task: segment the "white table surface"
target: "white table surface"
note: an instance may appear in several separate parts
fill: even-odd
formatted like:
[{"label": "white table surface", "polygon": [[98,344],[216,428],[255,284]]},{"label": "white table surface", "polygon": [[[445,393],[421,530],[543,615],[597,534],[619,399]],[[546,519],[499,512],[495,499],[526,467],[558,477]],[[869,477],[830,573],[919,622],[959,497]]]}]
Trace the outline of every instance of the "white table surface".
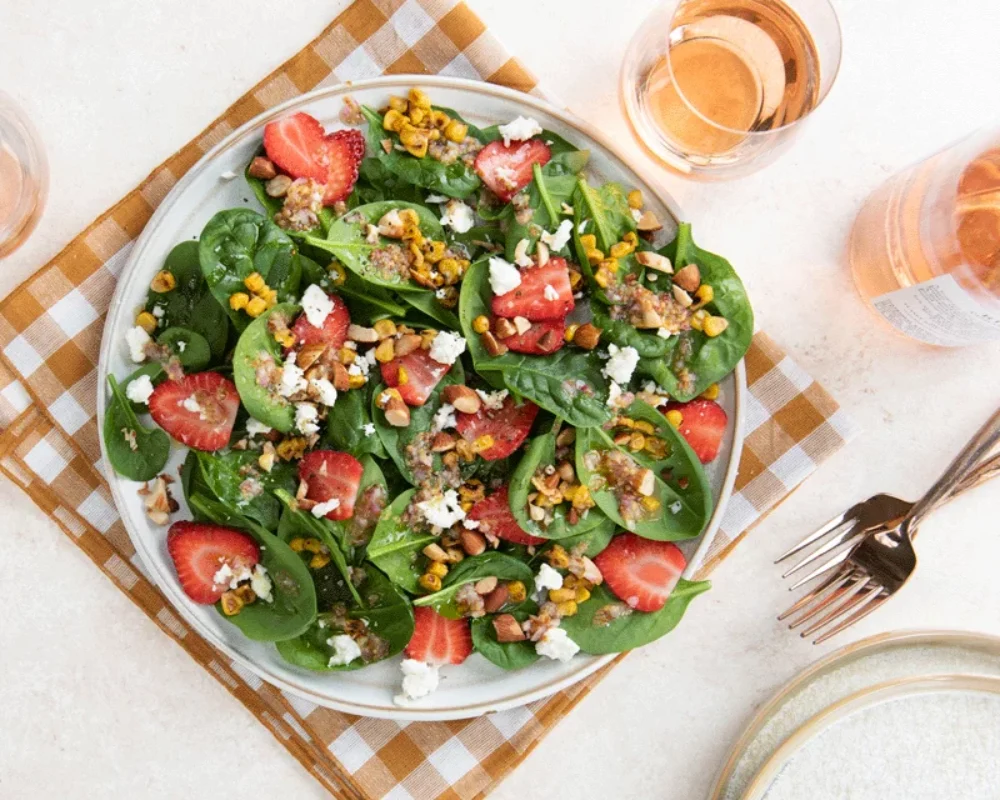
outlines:
[{"label": "white table surface", "polygon": [[[922,528],[919,575],[900,597],[828,648],[808,645],[774,620],[789,597],[771,560],[806,531],[874,489],[912,496],[929,484],[948,459],[1000,401],[1000,347],[947,351],[913,345],[880,327],[856,296],[844,260],[845,235],[862,198],[884,178],[996,115],[1000,5],[988,0],[839,0],[846,49],[838,84],[794,146],[778,163],[740,182],[699,186],[656,172],[681,203],[701,245],[729,256],[750,288],[758,320],[852,413],[865,430],[752,534],[714,575],[715,589],[696,603],[676,633],[626,659],[493,795],[499,800],[569,796],[687,799],[704,797],[733,739],[756,707],[793,674],[831,648],[876,632],[907,627],[967,628],[999,633],[1000,484],[985,487],[940,512]],[[110,798],[224,797],[252,786],[254,796],[323,797],[324,793],[272,737],[213,679],[160,633],[18,489],[0,482],[4,527],[0,542],[0,585],[5,600],[0,633],[0,796],[11,798],[87,797]],[[47,144],[52,174],[51,199],[37,232],[0,270],[0,292],[6,293],[56,253],[68,240],[258,80],[313,38],[347,2],[245,0],[191,4],[190,0],[34,0],[0,0],[0,86],[27,105]],[[571,108],[633,149],[619,111],[616,73],[627,42],[652,0],[547,0],[469,0],[497,36]]]}]

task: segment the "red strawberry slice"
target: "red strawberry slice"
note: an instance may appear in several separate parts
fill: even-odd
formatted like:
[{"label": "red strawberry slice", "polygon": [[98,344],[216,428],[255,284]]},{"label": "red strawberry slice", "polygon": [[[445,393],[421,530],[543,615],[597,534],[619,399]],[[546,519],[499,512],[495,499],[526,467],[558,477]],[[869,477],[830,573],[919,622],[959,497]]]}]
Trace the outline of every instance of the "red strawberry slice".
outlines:
[{"label": "red strawberry slice", "polygon": [[521,316],[531,321],[560,320],[573,310],[575,306],[569,275],[567,262],[562,257],[552,257],[545,266],[521,269],[521,285],[509,292],[492,298],[492,310],[495,315],[511,318]]},{"label": "red strawberry slice", "polygon": [[173,561],[182,589],[195,602],[209,604],[216,603],[229,588],[228,581],[216,583],[215,576],[224,565],[228,565],[231,572],[238,573],[246,569],[251,569],[259,562],[259,549],[253,539],[243,532],[218,525],[185,521],[179,521],[170,526],[167,539],[168,551]]},{"label": "red strawberry slice", "polygon": [[333,303],[333,310],[328,314],[321,327],[315,327],[309,321],[305,313],[300,315],[291,329],[297,345],[307,345],[321,343],[325,343],[332,349],[338,349],[343,346],[347,338],[347,331],[350,324],[349,310],[344,302],[338,295],[330,294],[329,298]]},{"label": "red strawberry slice", "polygon": [[323,203],[328,206],[345,199],[351,192],[359,176],[359,167],[365,152],[365,141],[360,131],[352,129],[345,129],[326,136],[318,150],[315,158],[318,164],[325,172],[322,181],[327,185]]},{"label": "red strawberry slice", "polygon": [[532,165],[536,163],[543,166],[551,159],[551,149],[541,140],[533,139],[523,142],[512,142],[509,146],[505,146],[502,141],[494,141],[484,147],[477,156],[474,163],[475,170],[486,185],[503,201],[509,202],[514,195],[532,181]]},{"label": "red strawberry slice", "polygon": [[268,158],[284,172],[294,178],[312,178],[322,183],[327,181],[327,173],[316,160],[317,151],[323,147],[324,139],[324,131],[321,123],[309,114],[299,112],[267,124],[264,130],[264,147]]},{"label": "red strawberry slice", "polygon": [[474,414],[457,412],[456,430],[465,440],[473,442],[481,436],[488,435],[493,437],[494,445],[478,454],[484,459],[490,461],[505,458],[519,448],[528,435],[539,409],[533,402],[525,400],[518,405],[509,394],[504,400],[502,408],[495,410],[488,410],[485,404]]},{"label": "red strawberry slice", "polygon": [[188,447],[206,451],[219,450],[228,444],[240,404],[240,399],[235,384],[216,372],[204,372],[185,376],[179,380],[168,380],[157,386],[149,400],[149,410],[154,421],[172,437]]},{"label": "red strawberry slice", "polygon": [[467,514],[466,519],[480,522],[477,530],[484,534],[492,535],[509,542],[525,545],[540,545],[548,540],[530,535],[519,526],[512,513],[509,504],[508,488],[506,485],[487,497],[475,503]]},{"label": "red strawberry slice", "polygon": [[717,457],[720,450],[728,419],[726,413],[718,403],[705,399],[697,399],[687,403],[672,402],[667,404],[665,411],[677,410],[682,414],[682,420],[679,431],[691,447],[702,463],[709,463]]},{"label": "red strawberry slice", "polygon": [[680,549],[674,543],[649,540],[632,533],[624,533],[615,537],[611,542],[594,560],[609,588],[615,595],[633,609],[646,612],[656,611],[663,608],[686,565],[686,561]]},{"label": "red strawberry slice", "polygon": [[557,351],[563,346],[566,327],[565,318],[557,320],[547,320],[535,323],[523,334],[516,334],[501,340],[512,352],[534,355],[547,355]]},{"label": "red strawberry slice", "polygon": [[[450,365],[442,364],[432,359],[429,354],[429,350],[418,349],[407,355],[381,364],[381,375],[387,386],[397,388],[404,402],[410,406],[422,406],[440,381],[450,370]],[[404,376],[400,376],[400,368],[403,368]]]},{"label": "red strawberry slice", "polygon": [[308,487],[306,498],[317,503],[324,503],[336,499],[340,504],[325,514],[325,518],[332,520],[344,520],[352,517],[362,475],[364,469],[362,464],[352,456],[343,452],[328,450],[316,450],[306,454],[299,463],[299,479],[306,482]]},{"label": "red strawberry slice", "polygon": [[409,658],[434,664],[460,664],[472,653],[472,643],[470,623],[467,619],[448,619],[429,607],[414,607],[415,627],[414,632],[406,648],[405,654]]}]

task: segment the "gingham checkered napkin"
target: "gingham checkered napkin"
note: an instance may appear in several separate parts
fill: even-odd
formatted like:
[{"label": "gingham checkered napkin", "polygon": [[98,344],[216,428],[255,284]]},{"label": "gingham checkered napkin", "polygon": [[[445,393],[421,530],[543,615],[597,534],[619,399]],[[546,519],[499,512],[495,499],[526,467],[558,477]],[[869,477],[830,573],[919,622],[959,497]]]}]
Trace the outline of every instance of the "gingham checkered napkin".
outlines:
[{"label": "gingham checkered napkin", "polygon": [[[388,73],[439,73],[487,80],[534,92],[536,80],[508,55],[465,4],[449,0],[357,0],[315,40],[241,98],[197,138],[161,165],[136,189],[73,240],[55,259],[0,303],[0,427],[0,470],[25,490],[82,550],[170,637],[215,676],[335,796],[345,798],[472,798],[485,796],[602,677],[610,666],[569,690],[522,708],[467,721],[409,724],[361,718],[321,708],[271,688],[211,647],[180,619],[146,576],[112,503],[100,461],[96,407],[98,350],[108,304],[132,243],[170,187],[211,145],[270,106],[316,87]],[[702,571],[708,573],[761,518],[850,437],[853,428],[831,397],[766,336],[758,333],[747,357],[749,391],[745,447],[730,507]]]}]

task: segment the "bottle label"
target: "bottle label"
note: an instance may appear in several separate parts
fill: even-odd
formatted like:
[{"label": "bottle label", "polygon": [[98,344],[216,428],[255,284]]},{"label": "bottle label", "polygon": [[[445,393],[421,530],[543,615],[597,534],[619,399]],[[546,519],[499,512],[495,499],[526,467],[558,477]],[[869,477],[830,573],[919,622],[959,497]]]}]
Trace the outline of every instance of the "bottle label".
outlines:
[{"label": "bottle label", "polygon": [[873,301],[874,307],[889,324],[913,338],[932,345],[955,347],[990,341],[1000,341],[1000,306],[991,309],[980,303],[958,284],[952,275],[943,275],[925,282],[878,296]]}]

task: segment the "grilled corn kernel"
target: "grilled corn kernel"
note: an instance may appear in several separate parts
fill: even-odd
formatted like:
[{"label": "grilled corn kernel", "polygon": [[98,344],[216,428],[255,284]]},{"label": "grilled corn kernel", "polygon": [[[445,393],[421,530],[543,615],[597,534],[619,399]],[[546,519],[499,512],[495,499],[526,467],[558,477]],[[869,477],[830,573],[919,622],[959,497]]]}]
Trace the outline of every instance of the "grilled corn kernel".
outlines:
[{"label": "grilled corn kernel", "polygon": [[267,287],[264,278],[258,272],[253,272],[243,280],[244,286],[251,292],[258,293]]},{"label": "grilled corn kernel", "polygon": [[590,264],[596,264],[604,260],[605,256],[603,252],[596,248],[586,248],[586,255]]},{"label": "grilled corn kernel", "polygon": [[596,236],[593,234],[585,234],[580,236],[580,241],[585,250],[596,249],[597,245]]},{"label": "grilled corn kernel", "polygon": [[142,311],[135,317],[135,323],[144,330],[147,334],[151,334],[157,329],[157,318],[151,313],[146,311]]},{"label": "grilled corn kernel", "polygon": [[363,375],[349,375],[349,386],[352,390],[364,386],[367,381],[366,377]]},{"label": "grilled corn kernel", "polygon": [[259,294],[260,297],[265,300],[269,308],[270,308],[277,304],[277,289],[266,289]]},{"label": "grilled corn kernel", "polygon": [[431,110],[430,120],[432,125],[438,129],[445,129],[451,120],[451,119],[445,112],[435,109]]},{"label": "grilled corn kernel", "polygon": [[700,395],[702,399],[711,400],[715,400],[719,397],[720,391],[718,383],[713,383]]},{"label": "grilled corn kernel", "polygon": [[472,325],[474,332],[481,334],[487,332],[490,328],[490,320],[484,315],[480,315],[474,319]]},{"label": "grilled corn kernel", "polygon": [[630,209],[641,209],[643,205],[643,196],[640,190],[636,189],[629,192],[627,196],[627,201]]},{"label": "grilled corn kernel", "polygon": [[243,292],[237,292],[229,296],[229,303],[231,310],[238,311],[246,308],[250,299],[249,295]]},{"label": "grilled corn kernel", "polygon": [[244,604],[235,591],[226,591],[220,599],[223,612],[227,616],[233,616],[239,613]]},{"label": "grilled corn kernel", "polygon": [[702,309],[700,309],[691,315],[689,322],[692,328],[699,331],[703,330],[704,323],[709,314]]},{"label": "grilled corn kernel", "polygon": [[373,327],[380,339],[385,339],[396,334],[397,330],[395,323],[389,319],[382,319],[375,322]]},{"label": "grilled corn kernel", "polygon": [[338,352],[339,360],[343,365],[348,366],[354,363],[357,357],[357,352],[354,350],[343,346]]},{"label": "grilled corn kernel", "polygon": [[398,215],[404,226],[410,226],[419,227],[420,219],[416,211],[410,208],[406,208],[399,210]]},{"label": "grilled corn kernel", "polygon": [[385,339],[375,348],[375,359],[381,363],[386,363],[394,359],[394,344],[392,339]]},{"label": "grilled corn kernel", "polygon": [[568,567],[569,563],[569,556],[565,548],[560,545],[553,545],[545,554],[546,561],[554,568],[559,568],[564,569]]},{"label": "grilled corn kernel", "polygon": [[428,152],[429,142],[427,138],[425,138],[418,144],[409,144],[404,146],[407,152],[417,158],[424,158]]},{"label": "grilled corn kernel", "polygon": [[616,258],[608,258],[601,261],[599,265],[599,269],[607,269],[611,274],[617,273],[620,264]]},{"label": "grilled corn kernel", "polygon": [[429,115],[426,109],[418,107],[411,107],[409,111],[409,119],[412,124],[419,127],[424,125],[425,122],[429,122]]},{"label": "grilled corn kernel", "polygon": [[424,255],[417,242],[411,241],[408,246],[409,251],[413,257],[413,266],[417,268],[423,267],[424,261]]},{"label": "grilled corn kernel", "polygon": [[647,496],[642,498],[641,502],[644,508],[648,511],[657,511],[661,506],[661,502],[655,497],[651,496]]},{"label": "grilled corn kernel", "polygon": [[447,561],[452,564],[459,563],[465,559],[465,553],[460,547],[450,547],[446,549],[447,557]]},{"label": "grilled corn kernel", "polygon": [[436,264],[443,259],[446,248],[446,244],[442,241],[428,241],[424,243],[423,251],[425,262],[432,264]]},{"label": "grilled corn kernel", "polygon": [[728,320],[722,317],[713,316],[709,316],[704,322],[703,328],[704,332],[708,337],[713,338],[723,333],[728,327]]},{"label": "grilled corn kernel", "polygon": [[519,581],[512,581],[507,584],[509,603],[516,604],[523,602],[526,598],[526,588],[523,582]]},{"label": "grilled corn kernel", "polygon": [[433,341],[437,334],[437,331],[433,329],[424,329],[421,333],[422,340],[421,349],[429,349],[432,345]]},{"label": "grilled corn kernel", "polygon": [[344,267],[340,264],[336,262],[331,262],[328,266],[328,273],[334,285],[340,285],[344,283],[346,279],[346,272]]},{"label": "grilled corn kernel", "polygon": [[571,288],[575,291],[578,287],[582,279],[582,275],[578,270],[569,269],[569,276]]},{"label": "grilled corn kernel", "polygon": [[253,297],[248,303],[245,309],[248,315],[255,318],[267,310],[267,304],[265,300],[259,297]]},{"label": "grilled corn kernel", "polygon": [[549,590],[548,597],[549,600],[556,603],[560,603],[575,599],[575,590],[572,588],[562,588],[558,589],[553,589]]},{"label": "grilled corn kernel", "polygon": [[414,87],[409,90],[408,97],[410,103],[413,106],[426,109],[430,109],[431,103],[429,96],[423,91],[416,87]]},{"label": "grilled corn kernel", "polygon": [[591,596],[590,591],[584,586],[575,586],[575,595],[574,599],[577,604],[582,603],[587,601]]},{"label": "grilled corn kernel", "polygon": [[160,293],[165,293],[173,290],[176,286],[176,279],[172,273],[167,270],[161,270],[156,274],[151,282],[150,287],[152,291]]},{"label": "grilled corn kernel", "polygon": [[244,584],[233,590],[238,598],[246,605],[253,603],[257,598],[257,596],[249,584]]},{"label": "grilled corn kernel", "polygon": [[576,576],[571,573],[565,576],[563,582],[563,588],[574,588],[578,585],[580,580]]},{"label": "grilled corn kernel", "polygon": [[295,343],[295,335],[289,330],[275,332],[273,336],[276,342],[285,347],[291,348]]},{"label": "grilled corn kernel", "polygon": [[594,278],[595,282],[602,288],[606,288],[612,283],[612,275],[608,270],[600,269],[595,273]]},{"label": "grilled corn kernel", "polygon": [[443,579],[448,573],[448,568],[446,564],[440,561],[434,561],[428,565],[427,574],[433,575]]},{"label": "grilled corn kernel", "polygon": [[637,246],[638,242],[638,236],[635,231],[627,231],[623,236],[621,240],[631,245],[633,249]]},{"label": "grilled corn kernel", "polygon": [[610,249],[610,256],[613,258],[623,258],[633,252],[634,246],[624,242],[617,242]]},{"label": "grilled corn kernel", "polygon": [[289,542],[290,548],[295,552],[302,552],[304,549],[305,539],[301,537],[296,537]]},{"label": "grilled corn kernel", "polygon": [[556,606],[561,617],[570,617],[576,615],[578,612],[578,604],[573,600],[558,603]]},{"label": "grilled corn kernel", "polygon": [[714,291],[713,287],[707,284],[703,284],[696,290],[696,295],[702,304],[708,304],[714,300]]},{"label": "grilled corn kernel", "polygon": [[644,449],[646,444],[646,437],[641,433],[634,433],[630,438],[628,446],[632,452],[638,452]]},{"label": "grilled corn kernel", "polygon": [[390,96],[389,103],[389,108],[401,114],[407,110],[408,104],[406,98],[395,96]]},{"label": "grilled corn kernel", "polygon": [[397,372],[397,385],[404,385],[408,384],[409,380],[408,372],[404,366],[399,365]]},{"label": "grilled corn kernel", "polygon": [[424,573],[419,579],[419,585],[428,592],[438,592],[441,588],[441,578],[436,575],[429,573]]},{"label": "grilled corn kernel", "polygon": [[645,434],[655,434],[655,428],[653,424],[645,420],[635,420],[634,425],[635,430]]},{"label": "grilled corn kernel", "polygon": [[324,546],[320,540],[313,537],[309,537],[304,540],[303,546],[303,550],[315,554],[320,553],[324,551]]},{"label": "grilled corn kernel", "polygon": [[301,458],[307,445],[307,440],[303,437],[291,437],[283,440],[276,446],[276,452],[281,459],[286,461]]},{"label": "grilled corn kernel", "polygon": [[405,119],[400,111],[394,109],[390,109],[386,113],[383,119],[383,129],[390,131],[399,131],[405,121]]},{"label": "grilled corn kernel", "polygon": [[331,559],[329,555],[325,553],[318,553],[313,555],[308,564],[309,568],[315,570],[321,569],[329,564]]},{"label": "grilled corn kernel", "polygon": [[478,454],[487,450],[494,446],[495,442],[493,435],[486,434],[476,438],[473,443],[473,451]]},{"label": "grilled corn kernel", "polygon": [[669,423],[675,428],[679,428],[683,421],[683,414],[678,410],[674,409],[666,412],[665,416]]},{"label": "grilled corn kernel", "polygon": [[468,126],[455,120],[451,120],[444,129],[444,134],[445,138],[454,143],[462,143],[468,134]]}]

